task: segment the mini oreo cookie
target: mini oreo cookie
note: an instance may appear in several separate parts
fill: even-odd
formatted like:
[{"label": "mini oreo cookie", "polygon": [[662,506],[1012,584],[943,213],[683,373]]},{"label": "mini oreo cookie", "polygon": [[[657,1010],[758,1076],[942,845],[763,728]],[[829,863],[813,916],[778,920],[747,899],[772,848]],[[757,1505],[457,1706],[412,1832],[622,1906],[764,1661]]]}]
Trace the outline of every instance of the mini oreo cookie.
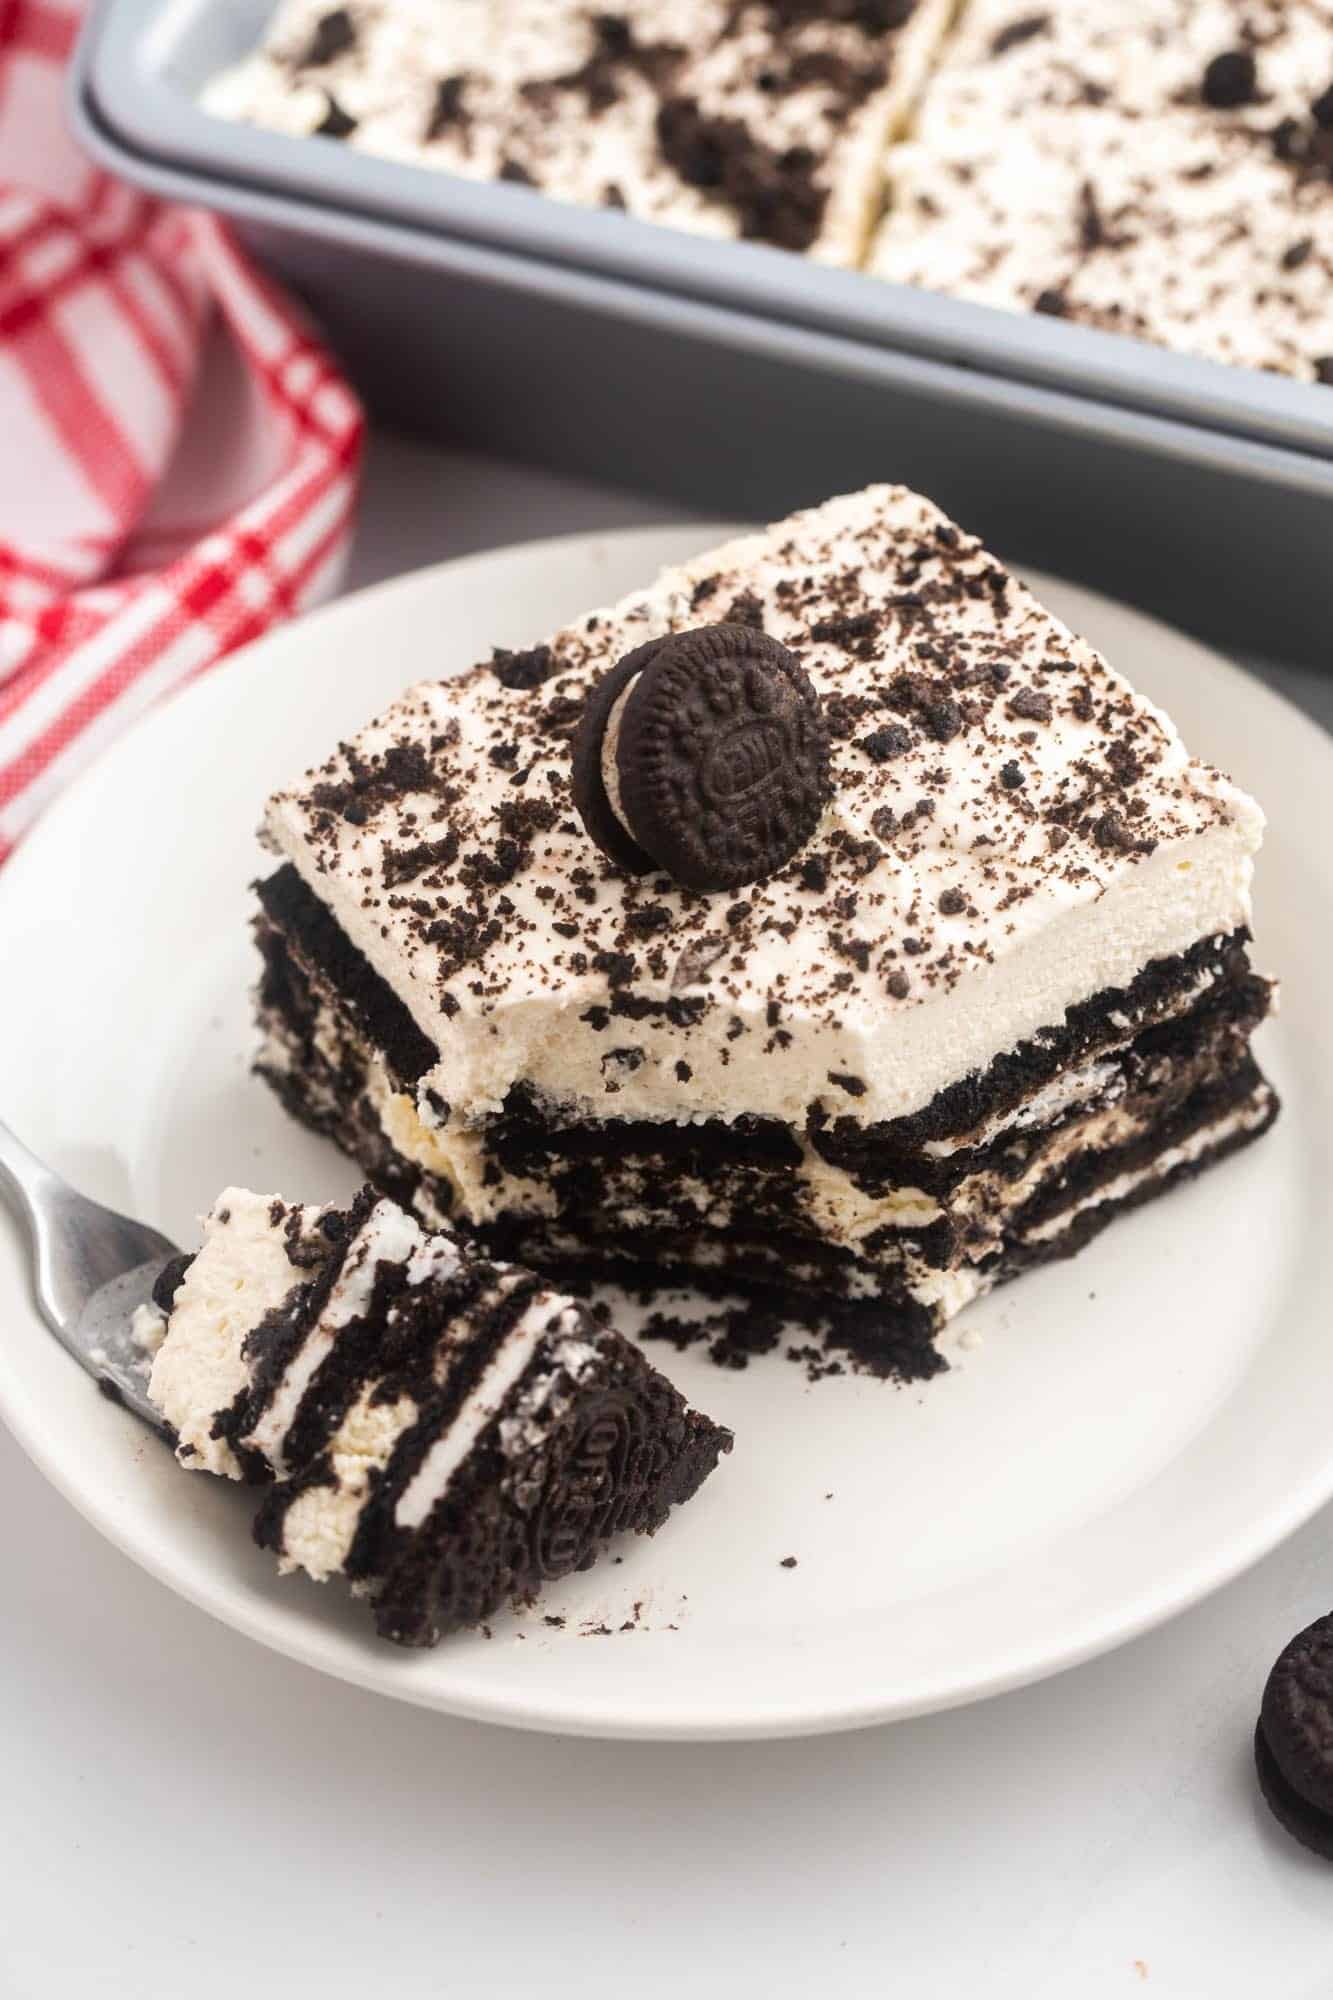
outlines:
[{"label": "mini oreo cookie", "polygon": [[1333,1613],[1308,1626],[1287,1644],[1273,1667],[1265,1687],[1255,1741],[1256,1768],[1261,1791],[1273,1815],[1299,1841],[1313,1852],[1333,1860]]},{"label": "mini oreo cookie", "polygon": [[[813,834],[827,796],[828,736],[817,693],[796,657],[763,632],[746,625],[720,624],[668,635],[628,655],[592,692],[574,750],[575,801],[592,838],[619,864],[639,874],[656,865],[686,887],[706,892],[726,891],[763,879],[785,864]],[[621,705],[614,759],[618,806],[608,790],[604,741],[617,705]]]}]

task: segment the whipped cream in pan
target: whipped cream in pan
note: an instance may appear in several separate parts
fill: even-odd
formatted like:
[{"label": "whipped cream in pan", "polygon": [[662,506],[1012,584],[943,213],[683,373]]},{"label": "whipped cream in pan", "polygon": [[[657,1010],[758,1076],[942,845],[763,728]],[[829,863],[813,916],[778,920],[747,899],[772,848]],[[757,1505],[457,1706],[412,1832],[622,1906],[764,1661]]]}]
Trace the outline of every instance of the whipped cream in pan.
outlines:
[{"label": "whipped cream in pan", "polygon": [[883,151],[903,121],[948,22],[950,0],[919,0],[898,25],[769,0],[622,0],[612,11],[583,0],[352,0],[330,29],[327,0],[287,0],[276,13],[263,48],[209,85],[203,103],[214,113],[298,135],[322,132],[364,151],[475,178],[516,182],[583,205],[608,206],[717,238],[756,237],[839,264],[859,263],[880,203]]},{"label": "whipped cream in pan", "polygon": [[1333,377],[1333,201],[1328,166],[1333,65],[1333,16],[1324,0],[1239,5],[1225,0],[1071,0],[1036,14],[1020,0],[970,0],[946,56],[924,93],[911,140],[889,155],[889,208],[869,261],[875,275],[1004,307],[1037,310],[1223,361],[1324,380]]},{"label": "whipped cream in pan", "polygon": [[1333,22],[1327,0],[1068,0],[1037,10],[1026,0],[916,0],[916,6],[833,9],[787,0],[626,0],[610,13],[586,0],[301,0],[282,0],[261,49],[208,85],[203,102],[215,114],[473,178],[512,181],[579,204],[609,207],[715,238],[752,237],[890,279],[1013,309],[1037,309],[1223,361],[1324,381],[1333,377],[1333,203],[1328,181]]},{"label": "whipped cream in pan", "polygon": [[[965,0],[927,86],[917,124],[928,124],[946,101],[993,125],[1024,116],[1028,110],[1109,104],[1132,116],[1156,115],[1189,105],[1225,113],[1247,128],[1267,133],[1280,117],[1308,111],[1312,97],[1333,80],[1329,67],[1333,14],[1327,0],[1064,0],[1040,10],[1021,0]],[[1248,52],[1255,65],[1251,92],[1207,75],[1217,58]]]},{"label": "whipped cream in pan", "polygon": [[[864,1123],[903,1116],[1105,988],[1126,986],[1145,963],[1246,925],[1263,815],[1242,791],[1188,754],[1172,724],[931,503],[901,488],[875,486],[704,555],[532,649],[414,689],[268,810],[265,836],[292,863],[440,1053],[418,1088],[417,1116],[446,1153],[522,1084],[566,1116],[689,1121],[756,1113],[803,1127],[812,1109]],[[833,730],[830,803],[814,836],[780,873],[733,896],[699,896],[655,875],[628,879],[589,842],[570,802],[569,740],[592,682],[634,646],[666,632],[727,618],[756,622],[799,657],[824,701]]]}]

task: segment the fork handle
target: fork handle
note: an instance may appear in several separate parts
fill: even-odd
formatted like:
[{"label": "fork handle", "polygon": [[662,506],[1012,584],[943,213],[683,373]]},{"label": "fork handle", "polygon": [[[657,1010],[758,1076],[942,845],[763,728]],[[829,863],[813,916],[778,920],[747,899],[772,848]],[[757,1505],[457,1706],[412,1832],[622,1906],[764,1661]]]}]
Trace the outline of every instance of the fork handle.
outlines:
[{"label": "fork handle", "polygon": [[56,1185],[54,1176],[4,1123],[0,1120],[0,1189],[7,1193],[26,1217],[30,1224],[35,1224],[40,1203],[44,1195],[49,1195]]},{"label": "fork handle", "polygon": [[67,1346],[88,1365],[72,1334],[89,1299],[107,1282],[151,1261],[159,1266],[175,1254],[175,1247],[165,1236],[80,1194],[36,1156],[0,1121],[0,1193],[8,1194],[29,1226],[34,1288],[42,1316]]}]

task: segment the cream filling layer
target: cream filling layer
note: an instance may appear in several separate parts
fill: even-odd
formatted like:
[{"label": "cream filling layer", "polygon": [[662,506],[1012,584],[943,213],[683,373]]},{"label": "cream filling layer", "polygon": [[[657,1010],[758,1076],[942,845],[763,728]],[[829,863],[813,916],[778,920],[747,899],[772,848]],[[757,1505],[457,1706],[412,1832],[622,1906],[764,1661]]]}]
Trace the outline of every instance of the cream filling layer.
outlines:
[{"label": "cream filling layer", "polygon": [[614,704],[608,717],[601,749],[601,775],[608,802],[620,826],[631,839],[638,840],[624,806],[619,761],[619,742],[628,705],[641,680],[641,673],[637,673],[629,680]]},{"label": "cream filling layer", "polygon": [[423,1240],[418,1223],[394,1203],[381,1200],[371,1212],[349,1248],[327,1302],[280,1379],[273,1394],[245,1441],[258,1450],[279,1477],[286,1473],[285,1441],[312,1379],[333,1348],[340,1332],[369,1311],[380,1265],[406,1262]]},{"label": "cream filling layer", "polygon": [[[1035,1245],[1054,1241],[1074,1225],[1080,1215],[1105,1203],[1122,1201],[1139,1188],[1168,1175],[1180,1165],[1200,1159],[1238,1133],[1258,1129],[1270,1112],[1272,1095],[1266,1084],[1247,1102],[1135,1170],[1118,1175],[1022,1235],[1021,1243]],[[985,1272],[971,1261],[952,1268],[931,1268],[907,1250],[900,1276],[907,1294],[932,1313],[937,1329],[950,1321],[972,1301],[992,1289],[1002,1273],[999,1265]],[[802,1263],[799,1243],[794,1241],[789,1255],[759,1249],[760,1261],[771,1263],[776,1277],[784,1272],[799,1281],[825,1275]],[[879,1293],[880,1276],[872,1267],[864,1266],[845,1272],[844,1296],[851,1301],[872,1301]],[[692,1247],[691,1262],[708,1269],[725,1269],[729,1248],[722,1242],[705,1240]],[[1116,1143],[1134,1135],[1134,1121],[1121,1120],[1120,1130],[1115,1129],[1116,1112],[1105,1116],[1104,1143]],[[577,1238],[554,1231],[552,1246],[573,1256],[585,1247]],[[1035,1172],[1014,1187],[1026,1199],[1040,1176]],[[978,1256],[984,1258],[998,1246],[993,1240],[979,1247]],[[1048,1167],[1056,1162],[1048,1153],[1041,1163]]]},{"label": "cream filling layer", "polygon": [[1272,1091],[1265,1085],[1246,1103],[1157,1156],[1144,1167],[1116,1177],[1024,1235],[1023,1242],[1037,1244],[1052,1241],[1071,1227],[1080,1214],[1108,1202],[1120,1202],[1141,1187],[1201,1158],[1239,1133],[1258,1128],[1269,1114],[1272,1101]]},{"label": "cream filling layer", "polygon": [[[360,1036],[343,1025],[330,1001],[320,1000],[313,1041],[336,1070],[350,1052],[365,1065],[365,1092],[397,1157],[446,1183],[467,1219],[482,1224],[515,1209],[527,1214],[554,1215],[558,1203],[548,1183],[526,1176],[496,1175],[481,1132],[426,1122],[410,1096],[394,1088],[383,1061]],[[989,1203],[998,1177],[980,1172],[960,1184],[944,1205],[919,1188],[903,1185],[881,1195],[868,1195],[847,1173],[806,1146],[798,1173],[807,1190],[807,1210],[827,1240],[853,1249],[884,1226],[907,1230],[927,1227],[946,1211],[971,1215]],[[1083,1104],[1094,1105],[1115,1087],[1117,1072],[1112,1058],[1125,1051],[1148,1021],[1113,1016],[1123,1031],[1119,1039],[1076,1068],[1060,1072],[1015,1106],[954,1139],[926,1143],[922,1150],[936,1159],[990,1144],[1006,1132],[1027,1133]],[[675,1183],[673,1194],[692,1203],[701,1221],[725,1228],[732,1222],[732,1203],[715,1185],[697,1180]],[[1154,1026],[1183,1016],[1216,981],[1205,973],[1150,1020]],[[622,1188],[620,1212],[625,1228],[648,1228],[660,1223],[661,1214]],[[277,1032],[267,1035],[265,1059],[283,1071],[290,1069],[290,1050]],[[1047,1148],[1037,1164],[1061,1157]]]},{"label": "cream filling layer", "polygon": [[[908,1235],[947,1216],[959,1221],[985,1223],[989,1236],[1002,1232],[1006,1219],[1045,1176],[1075,1152],[1122,1143],[1146,1129],[1147,1120],[1133,1118],[1111,1103],[1076,1120],[1037,1153],[1026,1174],[1013,1181],[992,1167],[967,1176],[942,1202],[917,1187],[905,1186],[870,1195],[845,1171],[806,1146],[798,1173],[804,1190],[806,1211],[826,1242],[859,1251],[867,1238],[887,1227]],[[378,1063],[368,1075],[368,1093],[397,1152],[412,1164],[445,1177],[471,1220],[485,1223],[511,1212],[553,1216],[558,1204],[549,1183],[496,1172],[479,1134],[425,1128],[407,1096],[393,1091]],[[723,1229],[737,1226],[739,1199],[706,1180],[692,1177],[672,1181],[671,1200],[689,1202],[701,1226]],[[607,1170],[619,1223],[628,1230],[663,1226],[664,1210],[636,1198],[626,1170],[611,1163]],[[1113,1088],[1118,1075],[1111,1065],[1092,1062],[1081,1075],[1089,1102]],[[1050,1116],[1083,1100],[1072,1071],[1049,1096]],[[1009,1126],[997,1125],[990,1138],[1007,1129],[1028,1130],[1038,1120],[1011,1116]]]},{"label": "cream filling layer", "polygon": [[[300,1567],[319,1582],[344,1570],[364,1508],[373,1491],[373,1476],[387,1467],[398,1445],[420,1420],[416,1402],[405,1395],[389,1405],[375,1401],[375,1384],[369,1384],[349,1410],[328,1446],[332,1482],[312,1487],[297,1497],[285,1516],[279,1566],[286,1572]],[[590,1343],[569,1337],[578,1320],[577,1310],[547,1291],[533,1300],[448,1428],[434,1442],[395,1507],[395,1525],[408,1531],[421,1527],[429,1517],[486,1428],[501,1411],[544,1342],[554,1341],[551,1381],[558,1366],[577,1377],[597,1358]],[[437,1356],[435,1383],[443,1387],[462,1347],[446,1343]],[[446,1273],[438,1261],[430,1271],[415,1259],[416,1282]],[[418,1257],[431,1257],[438,1245],[429,1240]],[[517,1434],[506,1438],[506,1448],[523,1443]]]},{"label": "cream filling layer", "polygon": [[[286,1206],[274,1198],[231,1187],[224,1190],[203,1222],[203,1242],[176,1295],[167,1330],[154,1359],[149,1385],[150,1399],[179,1435],[178,1454],[184,1466],[240,1479],[243,1469],[228,1443],[211,1435],[214,1421],[250,1383],[242,1346],[255,1327],[287,1300],[304,1278],[291,1261],[283,1230],[271,1220],[275,1207],[286,1215]],[[322,1211],[312,1208],[305,1213],[313,1223]]]},{"label": "cream filling layer", "polygon": [[[802,1168],[813,1195],[812,1211],[822,1205],[826,1239],[854,1248],[876,1229],[889,1225],[903,1232],[904,1242],[880,1254],[873,1269],[848,1275],[848,1296],[874,1297],[879,1273],[899,1263],[906,1292],[945,1322],[988,1287],[989,1280],[972,1261],[952,1267],[931,1267],[911,1251],[910,1232],[940,1218],[944,1210],[920,1190],[902,1188],[883,1198],[866,1197],[844,1173],[809,1154]],[[1123,1144],[1144,1131],[1145,1124],[1111,1107],[1095,1118],[1082,1120],[1039,1154],[1027,1174],[1012,1183],[995,1174],[979,1174],[964,1182],[949,1201],[952,1216],[985,1221],[986,1237],[970,1254],[977,1261],[991,1254],[1003,1236],[1007,1219],[1064,1160],[1080,1150]],[[536,1182],[509,1182],[488,1191],[494,1214],[512,1204],[516,1187],[521,1188],[526,1211],[553,1214],[555,1205],[549,1190]],[[701,1221],[723,1229],[735,1220],[730,1205],[719,1204],[716,1190],[701,1181],[681,1185],[677,1191],[695,1202]],[[625,1228],[652,1227],[661,1218],[627,1203],[619,1212]],[[724,1263],[724,1246],[701,1243],[692,1250],[692,1259],[707,1267]],[[424,1142],[416,1161],[431,1170],[441,1137],[420,1127]],[[470,1135],[466,1145],[476,1183],[480,1185],[483,1158],[480,1141]],[[1032,1241],[1055,1236],[1077,1210],[1054,1217]],[[391,1092],[400,1116],[416,1118],[408,1099]],[[1078,1205],[1079,1209],[1111,1197],[1097,1192]],[[1154,1165],[1138,1177],[1141,1181],[1170,1168]],[[581,1246],[570,1236],[564,1239],[571,1253]],[[323,1504],[315,1497],[310,1504],[315,1511]]]},{"label": "cream filling layer", "polygon": [[395,1506],[395,1524],[403,1529],[415,1529],[422,1525],[445,1494],[455,1474],[535,1358],[542,1343],[576,1324],[576,1311],[562,1303],[553,1311],[553,1296],[545,1292],[532,1301],[502,1342],[471,1396],[466,1401],[445,1433],[435,1440]]},{"label": "cream filling layer", "polygon": [[344,1570],[363,1508],[372,1490],[372,1476],[386,1467],[398,1442],[417,1421],[419,1409],[413,1400],[404,1396],[391,1403],[377,1402],[373,1383],[362,1392],[339,1426],[328,1448],[332,1483],[309,1487],[289,1506],[284,1517],[279,1567],[284,1574],[300,1567],[318,1582]]}]

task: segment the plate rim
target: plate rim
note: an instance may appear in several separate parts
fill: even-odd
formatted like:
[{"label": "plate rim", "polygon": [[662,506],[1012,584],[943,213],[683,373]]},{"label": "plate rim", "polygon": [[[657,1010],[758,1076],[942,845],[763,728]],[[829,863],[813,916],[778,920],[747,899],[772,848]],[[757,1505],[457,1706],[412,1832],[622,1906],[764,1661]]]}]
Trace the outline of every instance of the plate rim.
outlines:
[{"label": "plate rim", "polygon": [[[145,1542],[52,1445],[24,1389],[21,1367],[0,1342],[0,1418],[44,1477],[99,1534],[162,1584],[211,1617],[285,1657],[377,1694],[476,1721],[548,1733],[661,1742],[768,1740],[846,1731],[971,1704],[1068,1670],[1147,1633],[1228,1584],[1286,1539],[1333,1497],[1333,1460],[1270,1507],[1247,1536],[1233,1534],[1213,1563],[1196,1562],[1186,1575],[1172,1575],[1087,1621],[1065,1647],[1032,1651],[1012,1642],[987,1672],[961,1671],[933,1690],[886,1698],[872,1692],[826,1704],[792,1703],[755,1712],[675,1713],[634,1697],[612,1715],[573,1697],[497,1701],[470,1686],[440,1689],[402,1669],[400,1656],[367,1646],[364,1655],[339,1656],[319,1625],[226,1584],[220,1571],[215,1585]],[[434,563],[357,591],[265,636],[225,663],[257,674],[273,650],[311,651],[327,622],[374,617],[386,600],[430,594],[441,578],[477,578],[527,557],[539,562],[573,545],[645,549],[645,568],[678,559],[675,545],[696,549],[747,530],[745,523],[673,522],[531,538]],[[1128,617],[1148,636],[1161,636],[1226,685],[1231,696],[1282,713],[1283,724],[1333,767],[1333,738],[1290,699],[1205,644],[1131,605],[1024,564],[1017,567],[1040,597],[1046,588]],[[154,709],[132,731],[105,746],[32,827],[0,875],[0,927],[12,884],[40,870],[42,849],[67,812],[76,812],[82,790],[146,733],[172,727],[181,710],[228,677],[209,672]],[[23,1275],[27,1259],[20,1248],[19,1283],[30,1316],[46,1335]]]}]

